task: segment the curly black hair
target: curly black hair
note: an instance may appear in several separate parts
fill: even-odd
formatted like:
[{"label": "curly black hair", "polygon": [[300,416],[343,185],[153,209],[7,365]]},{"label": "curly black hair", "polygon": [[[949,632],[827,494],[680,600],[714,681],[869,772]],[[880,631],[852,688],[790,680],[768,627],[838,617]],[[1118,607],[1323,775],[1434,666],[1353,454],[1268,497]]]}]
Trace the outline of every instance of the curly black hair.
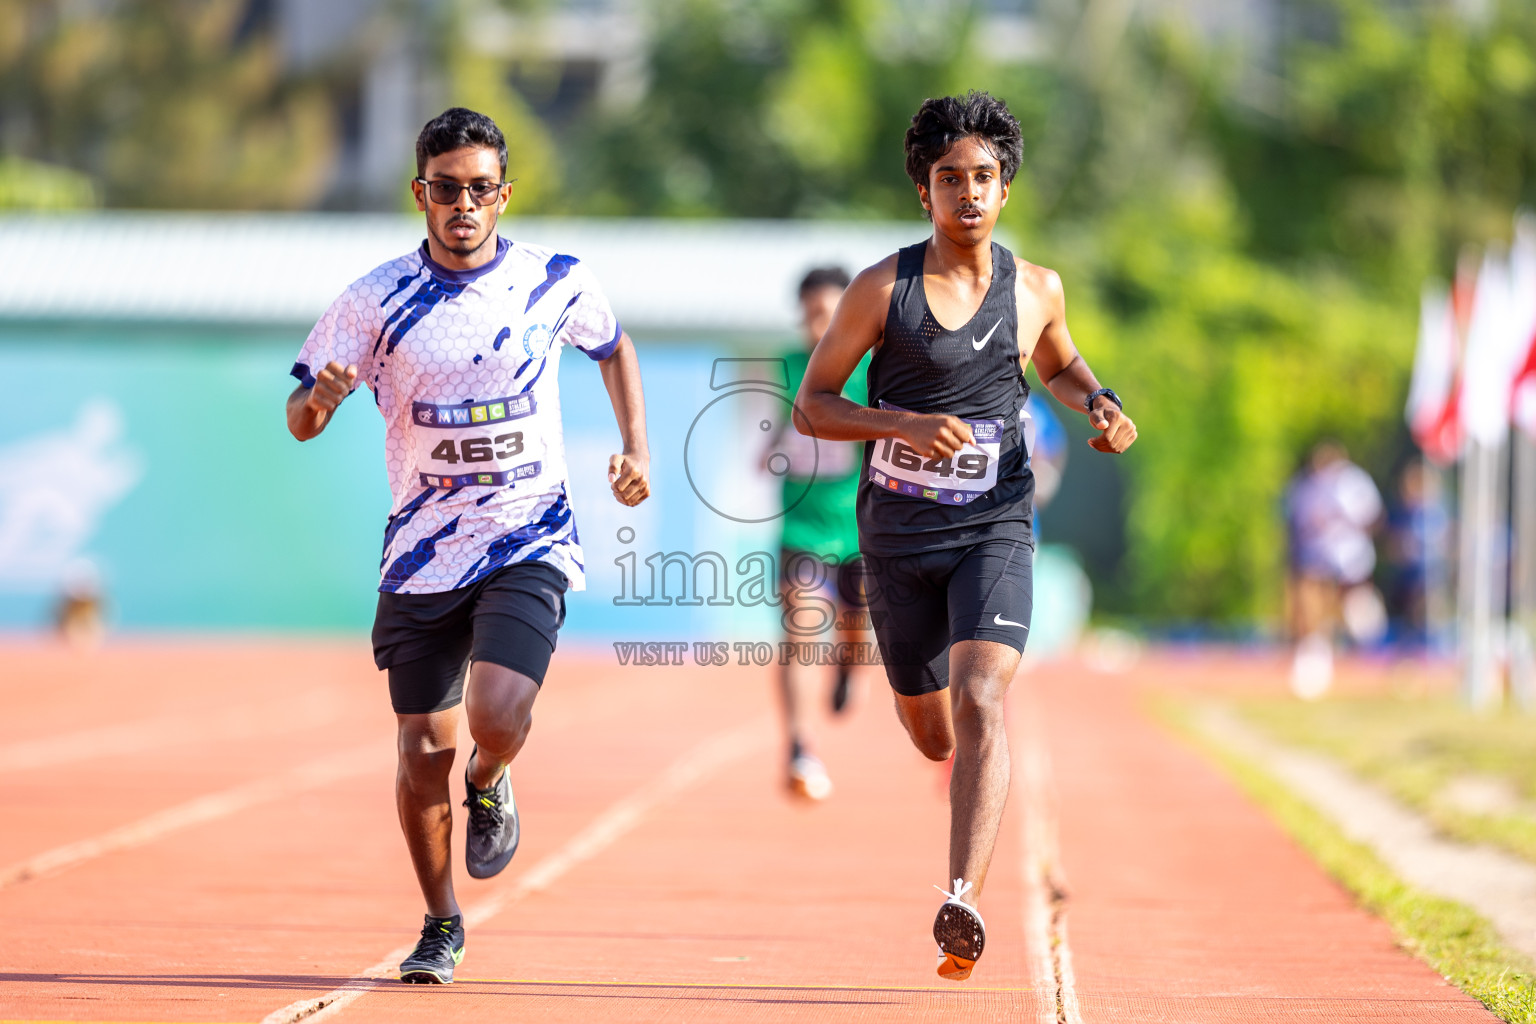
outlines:
[{"label": "curly black hair", "polygon": [[848,287],[851,279],[847,271],[839,266],[815,267],[806,273],[799,286],[798,293],[799,299],[804,300],[808,294],[821,288],[834,287],[842,290]]},{"label": "curly black hair", "polygon": [[495,150],[498,155],[502,178],[506,177],[507,159],[507,145],[502,132],[489,116],[461,107],[454,107],[446,110],[428,122],[419,133],[416,143],[417,174],[424,175],[427,162],[433,157],[462,148],[485,148]]},{"label": "curly black hair", "polygon": [[1012,181],[1021,163],[1023,145],[1019,122],[1009,111],[1005,103],[985,92],[970,91],[964,95],[926,99],[914,116],[905,137],[906,171],[915,184],[928,188],[930,168],[961,139],[972,135],[982,141],[1000,164],[1004,184]]}]

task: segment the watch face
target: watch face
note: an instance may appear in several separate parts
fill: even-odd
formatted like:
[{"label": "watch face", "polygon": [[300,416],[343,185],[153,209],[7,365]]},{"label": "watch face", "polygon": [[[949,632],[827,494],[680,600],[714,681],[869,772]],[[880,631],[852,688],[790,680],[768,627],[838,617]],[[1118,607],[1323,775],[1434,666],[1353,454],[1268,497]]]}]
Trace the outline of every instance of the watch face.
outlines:
[{"label": "watch face", "polygon": [[1094,402],[1098,397],[1103,396],[1107,397],[1119,408],[1124,408],[1116,393],[1111,388],[1101,388],[1089,394],[1085,401],[1085,408],[1090,412],[1092,411]]}]

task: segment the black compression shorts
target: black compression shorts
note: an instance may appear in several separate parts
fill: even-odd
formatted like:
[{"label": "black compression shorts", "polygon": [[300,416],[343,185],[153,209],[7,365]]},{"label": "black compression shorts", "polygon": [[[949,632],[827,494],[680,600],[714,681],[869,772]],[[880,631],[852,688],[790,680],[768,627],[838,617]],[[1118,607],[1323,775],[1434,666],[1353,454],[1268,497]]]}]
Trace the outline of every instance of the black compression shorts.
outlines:
[{"label": "black compression shorts", "polygon": [[949,685],[948,651],[952,643],[967,640],[995,641],[1024,652],[1031,619],[1033,540],[996,537],[967,546],[907,555],[864,555],[870,615],[890,685],[900,695],[915,696],[944,689]]},{"label": "black compression shorts", "polygon": [[432,713],[456,706],[462,698],[466,669],[471,661],[497,664],[527,676],[542,685],[565,614],[564,594],[570,585],[565,575],[546,563],[531,561],[512,564],[465,588],[433,594],[380,593],[373,636],[376,665],[389,671],[389,687],[393,709],[400,714]]}]

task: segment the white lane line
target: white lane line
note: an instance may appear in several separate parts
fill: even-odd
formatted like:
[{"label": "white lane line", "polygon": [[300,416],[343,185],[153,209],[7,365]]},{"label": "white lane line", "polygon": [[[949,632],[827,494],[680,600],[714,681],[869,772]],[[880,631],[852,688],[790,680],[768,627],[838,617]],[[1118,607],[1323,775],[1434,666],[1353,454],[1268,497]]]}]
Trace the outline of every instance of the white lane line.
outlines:
[{"label": "white lane line", "polygon": [[288,771],[197,798],[160,811],[97,836],[66,844],[0,870],[0,888],[42,878],[113,852],[139,847],[180,829],[223,818],[258,805],[378,769],[385,751],[376,744],[357,747],[302,765]]},{"label": "white lane line", "polygon": [[1054,998],[1041,1010],[1040,1024],[1082,1024],[1066,920],[1067,888],[1061,862],[1056,801],[1058,797],[1042,721],[1043,709],[1034,692],[1034,684],[1026,681],[1020,690],[1022,721],[1019,732],[1024,750],[1016,760],[1019,784],[1023,792],[1022,829],[1023,833],[1025,897],[1024,917],[1033,984],[1041,991],[1052,993]]},{"label": "white lane line", "polygon": [[270,701],[244,704],[218,710],[156,717],[0,745],[0,772],[35,769],[103,757],[117,757],[166,748],[271,735],[327,725],[340,719],[346,705],[339,691],[327,688],[303,694],[279,706]]},{"label": "white lane line", "polygon": [[[568,872],[608,848],[642,822],[647,814],[703,781],[722,768],[768,747],[774,734],[764,721],[716,733],[684,755],[651,781],[608,807],[570,840],[501,889],[463,911],[465,928],[481,925],[517,901],[548,888]],[[260,1024],[317,1024],[332,1017],[386,981],[415,943],[397,948],[341,986],[321,997],[300,1000],[267,1014]]]},{"label": "white lane line", "polygon": [[1017,760],[1022,810],[1021,818],[1024,856],[1024,915],[1031,984],[1038,991],[1051,994],[1050,1002],[1043,1007],[1037,1024],[1058,1024],[1056,964],[1052,954],[1052,900],[1046,882],[1047,865],[1044,842],[1039,833],[1045,820],[1037,782],[1039,768],[1036,741],[1028,737]]}]

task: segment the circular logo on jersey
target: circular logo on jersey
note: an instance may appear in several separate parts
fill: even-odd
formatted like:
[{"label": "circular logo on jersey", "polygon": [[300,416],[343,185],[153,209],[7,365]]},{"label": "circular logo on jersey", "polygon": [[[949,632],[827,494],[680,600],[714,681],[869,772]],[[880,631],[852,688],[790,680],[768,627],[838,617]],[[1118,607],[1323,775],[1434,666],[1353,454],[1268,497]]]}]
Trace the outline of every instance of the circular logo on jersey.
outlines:
[{"label": "circular logo on jersey", "polygon": [[525,332],[522,342],[527,358],[533,358],[544,353],[548,349],[551,339],[551,332],[548,324],[536,324],[528,328]]}]

